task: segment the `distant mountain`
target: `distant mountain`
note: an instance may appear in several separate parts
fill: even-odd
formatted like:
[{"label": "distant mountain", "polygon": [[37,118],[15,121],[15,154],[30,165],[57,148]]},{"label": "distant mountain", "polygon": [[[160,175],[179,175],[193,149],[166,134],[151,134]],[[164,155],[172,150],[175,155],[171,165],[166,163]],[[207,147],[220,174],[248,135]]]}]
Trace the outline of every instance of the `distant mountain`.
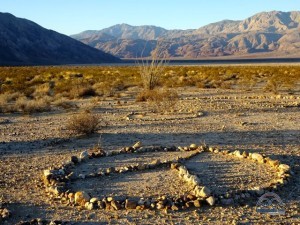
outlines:
[{"label": "distant mountain", "polygon": [[109,54],[86,45],[67,36],[51,30],[48,30],[29,20],[19,18],[7,13],[0,13],[0,65],[29,65],[52,64],[81,64],[92,63],[115,62],[119,61],[119,59]]},{"label": "distant mountain", "polygon": [[300,57],[300,11],[286,12],[272,11],[259,13],[242,21],[225,20],[204,26],[198,29],[182,30],[167,30],[163,28],[154,26],[131,26],[127,24],[120,24],[102,30],[87,31],[71,36],[76,39],[95,48],[105,51],[122,58],[149,57],[158,46],[165,56],[175,58],[201,58],[222,56],[243,57]]}]

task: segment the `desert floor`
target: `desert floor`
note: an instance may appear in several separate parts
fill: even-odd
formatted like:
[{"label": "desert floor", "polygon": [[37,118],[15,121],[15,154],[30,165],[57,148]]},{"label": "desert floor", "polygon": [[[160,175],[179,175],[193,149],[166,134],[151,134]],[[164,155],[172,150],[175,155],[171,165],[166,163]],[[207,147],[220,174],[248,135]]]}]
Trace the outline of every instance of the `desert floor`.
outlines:
[{"label": "desert floor", "polygon": [[[226,90],[190,88],[177,88],[180,98],[173,113],[165,114],[153,113],[148,103],[137,103],[134,98],[139,89],[134,87],[122,92],[118,99],[112,98],[100,99],[98,103],[93,105],[92,111],[101,116],[103,123],[97,133],[87,137],[73,135],[65,128],[66,122],[72,114],[77,113],[77,109],[67,111],[59,109],[49,112],[30,115],[14,114],[0,114],[0,195],[2,203],[11,211],[11,216],[8,220],[0,222],[4,224],[15,224],[21,221],[30,221],[35,218],[64,221],[68,224],[94,225],[99,224],[300,224],[300,95],[274,94],[255,91]],[[285,216],[272,216],[256,212],[256,203],[258,199],[242,205],[203,207],[180,211],[122,210],[117,211],[95,210],[91,211],[65,206],[48,198],[41,183],[42,170],[58,165],[72,156],[99,145],[106,151],[116,150],[131,145],[140,140],[144,146],[188,146],[192,143],[199,144],[203,143],[222,149],[237,150],[262,153],[291,166],[294,175],[290,183],[276,192],[285,204]],[[202,182],[212,188],[215,192],[240,189],[248,189],[264,184],[273,178],[274,172],[266,167],[227,156],[220,156],[205,153],[188,160],[186,165],[196,171]],[[186,192],[189,188],[171,172],[161,169],[127,174],[99,179],[85,179],[74,184],[74,189],[86,190],[100,196],[112,194],[135,196],[155,196]],[[133,162],[150,162],[156,159],[170,159],[188,153],[182,152],[157,152],[138,155],[121,155],[97,160],[76,169],[78,173],[86,173],[100,167],[105,168],[118,165],[127,165]],[[77,100],[77,105],[81,108],[90,107],[90,99]]]}]

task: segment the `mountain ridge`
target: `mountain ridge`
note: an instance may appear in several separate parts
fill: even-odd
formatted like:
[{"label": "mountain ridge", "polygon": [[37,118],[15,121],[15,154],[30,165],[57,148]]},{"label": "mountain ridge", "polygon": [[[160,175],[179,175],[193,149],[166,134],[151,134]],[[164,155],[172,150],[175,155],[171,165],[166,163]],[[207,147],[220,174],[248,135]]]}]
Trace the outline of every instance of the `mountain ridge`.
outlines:
[{"label": "mountain ridge", "polygon": [[261,54],[272,57],[287,57],[290,55],[299,55],[300,45],[300,11],[283,12],[279,11],[272,11],[268,12],[261,12],[254,15],[243,20],[224,20],[206,25],[196,29],[181,30],[177,29],[169,30],[159,27],[151,25],[133,26],[126,24],[119,24],[100,30],[94,30],[91,36],[86,31],[70,36],[91,46],[108,52],[122,58],[151,57],[155,49],[159,47],[164,56],[174,58],[178,57],[185,58],[200,58],[224,56],[248,56]]},{"label": "mountain ridge", "polygon": [[119,59],[100,50],[87,46],[80,42],[58,32],[44,28],[32,21],[25,19],[16,17],[9,13],[0,13],[0,65],[43,65],[72,64],[100,63],[105,62],[118,62]]}]

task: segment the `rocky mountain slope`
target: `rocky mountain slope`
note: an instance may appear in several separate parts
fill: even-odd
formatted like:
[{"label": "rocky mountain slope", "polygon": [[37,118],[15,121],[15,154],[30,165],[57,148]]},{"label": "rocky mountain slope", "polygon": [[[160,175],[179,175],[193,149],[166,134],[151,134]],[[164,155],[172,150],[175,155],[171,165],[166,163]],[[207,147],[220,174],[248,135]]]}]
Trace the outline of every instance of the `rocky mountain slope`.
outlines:
[{"label": "rocky mountain slope", "polygon": [[119,59],[111,55],[104,52],[83,44],[82,43],[71,38],[51,30],[48,30],[31,21],[25,19],[21,19],[7,13],[0,13],[0,65],[26,65],[49,64],[82,64],[91,63],[114,62],[120,61]]},{"label": "rocky mountain slope", "polygon": [[95,48],[103,50],[122,58],[127,58],[146,57],[150,56],[154,49],[159,48],[163,55],[167,57],[190,58],[198,58],[222,56],[252,57],[300,57],[300,11],[286,12],[273,11],[259,13],[242,21],[225,20],[207,25],[198,29],[184,30],[167,30],[161,27],[149,26],[132,26],[125,24],[121,24],[97,31],[85,31],[72,37]]}]

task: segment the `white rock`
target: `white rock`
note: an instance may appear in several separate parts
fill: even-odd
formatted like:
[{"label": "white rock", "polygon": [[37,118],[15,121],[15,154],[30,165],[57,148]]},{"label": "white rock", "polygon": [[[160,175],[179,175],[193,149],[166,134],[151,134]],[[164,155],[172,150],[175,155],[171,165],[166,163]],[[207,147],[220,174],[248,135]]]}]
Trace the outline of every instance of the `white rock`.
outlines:
[{"label": "white rock", "polygon": [[82,153],[81,151],[80,158],[82,161],[88,159],[89,155],[87,151],[83,151]]},{"label": "white rock", "polygon": [[213,206],[215,203],[215,198],[213,196],[209,196],[211,197],[206,198],[206,202],[211,206]]}]

